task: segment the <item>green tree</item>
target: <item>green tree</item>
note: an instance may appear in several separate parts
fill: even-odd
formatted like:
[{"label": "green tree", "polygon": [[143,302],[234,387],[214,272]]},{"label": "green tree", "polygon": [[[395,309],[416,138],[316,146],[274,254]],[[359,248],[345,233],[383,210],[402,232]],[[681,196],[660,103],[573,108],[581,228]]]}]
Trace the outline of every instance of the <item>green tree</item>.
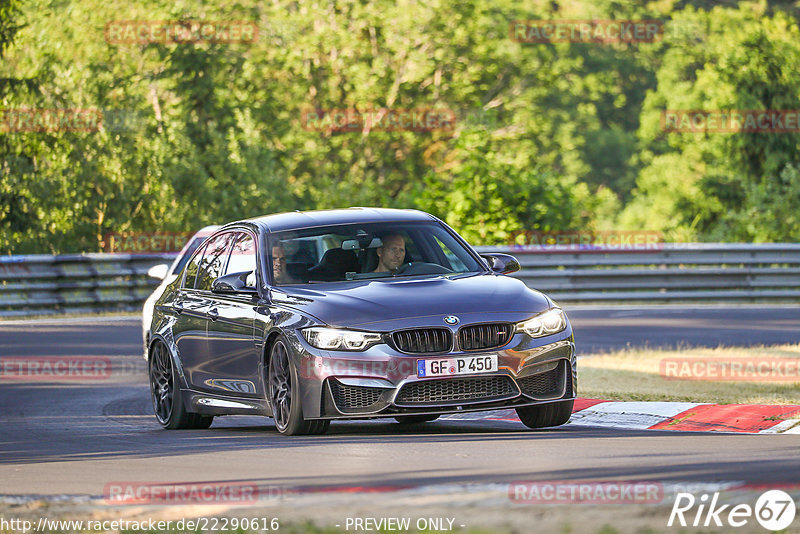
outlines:
[{"label": "green tree", "polygon": [[710,11],[688,9],[680,14],[678,20],[695,24],[706,31],[700,47],[690,40],[671,43],[662,50],[662,62],[657,72],[658,88],[648,95],[643,108],[641,131],[643,168],[638,178],[635,197],[621,216],[622,223],[636,228],[646,224],[682,239],[753,241],[794,240],[800,238],[792,216],[784,220],[799,200],[796,184],[800,136],[796,133],[774,133],[664,132],[661,114],[666,110],[800,110],[800,31],[795,20],[781,12],[767,16],[764,4],[742,3],[738,9],[717,7]]}]

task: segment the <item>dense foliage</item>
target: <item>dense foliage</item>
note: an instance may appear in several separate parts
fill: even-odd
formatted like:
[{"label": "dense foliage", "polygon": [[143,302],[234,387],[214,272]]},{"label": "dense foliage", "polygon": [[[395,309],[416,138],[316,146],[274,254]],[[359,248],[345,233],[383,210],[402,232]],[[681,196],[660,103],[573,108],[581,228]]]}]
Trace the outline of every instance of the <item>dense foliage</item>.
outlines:
[{"label": "dense foliage", "polygon": [[[190,231],[204,225],[280,211],[355,206],[417,207],[438,215],[475,244],[502,244],[521,231],[640,229],[662,231],[670,240],[787,241],[800,239],[800,156],[797,133],[665,132],[660,119],[665,109],[800,110],[800,32],[794,9],[782,2],[716,2],[664,0],[632,4],[613,0],[558,2],[399,0],[193,2],[152,0],[143,5],[85,0],[0,0],[0,191],[0,253],[99,251],[108,232]],[[653,19],[665,21],[663,38],[651,43],[522,43],[509,37],[512,20]],[[105,35],[109,21],[252,21],[258,28],[257,39],[235,43],[117,43]],[[343,133],[308,126],[302,117],[312,110],[446,109],[457,117],[452,128],[415,131],[378,128]],[[12,128],[8,117],[24,109],[94,110],[104,118],[99,128]]]}]

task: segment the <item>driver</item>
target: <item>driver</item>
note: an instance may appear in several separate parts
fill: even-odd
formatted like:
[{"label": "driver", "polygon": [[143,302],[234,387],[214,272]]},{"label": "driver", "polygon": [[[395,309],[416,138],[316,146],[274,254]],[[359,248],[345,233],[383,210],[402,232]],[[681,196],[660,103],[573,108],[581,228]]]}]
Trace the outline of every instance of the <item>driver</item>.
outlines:
[{"label": "driver", "polygon": [[405,241],[402,235],[396,233],[392,233],[382,237],[382,246],[377,248],[376,252],[378,257],[378,263],[377,268],[372,272],[394,272],[403,262],[405,258]]},{"label": "driver", "polygon": [[272,247],[271,251],[272,251],[273,277],[276,284],[294,283],[295,281],[288,273],[286,269],[286,254],[283,245],[278,244]]}]

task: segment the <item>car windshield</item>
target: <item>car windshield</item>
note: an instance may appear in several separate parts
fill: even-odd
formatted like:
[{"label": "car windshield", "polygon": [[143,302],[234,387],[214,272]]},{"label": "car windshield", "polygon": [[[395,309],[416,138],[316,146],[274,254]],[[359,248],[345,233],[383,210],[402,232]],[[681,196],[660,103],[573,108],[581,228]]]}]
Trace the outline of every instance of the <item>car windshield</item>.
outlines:
[{"label": "car windshield", "polygon": [[437,223],[406,223],[381,223],[331,226],[274,233],[271,238],[270,247],[273,282],[277,285],[301,284],[429,275],[451,275],[483,271],[484,269],[467,249],[445,228]]}]

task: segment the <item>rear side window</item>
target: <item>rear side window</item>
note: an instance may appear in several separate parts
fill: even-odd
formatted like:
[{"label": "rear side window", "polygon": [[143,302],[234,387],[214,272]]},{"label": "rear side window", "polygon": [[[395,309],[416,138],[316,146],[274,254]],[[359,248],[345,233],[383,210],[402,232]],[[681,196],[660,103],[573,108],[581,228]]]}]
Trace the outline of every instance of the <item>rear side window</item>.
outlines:
[{"label": "rear side window", "polygon": [[206,247],[200,264],[195,287],[197,289],[210,291],[213,281],[217,278],[221,276],[225,269],[230,253],[230,247],[233,233],[228,232],[217,236],[211,239]]},{"label": "rear side window", "polygon": [[[191,260],[186,269],[186,274],[183,287],[191,289],[195,286],[197,275],[199,270],[199,266],[203,256],[204,252],[204,248],[199,250],[195,256]],[[189,256],[187,253],[187,257]]]},{"label": "rear side window", "polygon": [[[181,272],[194,251],[205,241],[206,237],[195,237],[190,244],[185,253],[180,259],[174,268],[172,274],[176,275]],[[196,270],[195,273],[196,276]]]},{"label": "rear side window", "polygon": [[249,233],[243,232],[236,234],[227,268],[225,274],[244,272],[250,272],[246,280],[248,287],[256,287],[256,249],[253,237]]}]

